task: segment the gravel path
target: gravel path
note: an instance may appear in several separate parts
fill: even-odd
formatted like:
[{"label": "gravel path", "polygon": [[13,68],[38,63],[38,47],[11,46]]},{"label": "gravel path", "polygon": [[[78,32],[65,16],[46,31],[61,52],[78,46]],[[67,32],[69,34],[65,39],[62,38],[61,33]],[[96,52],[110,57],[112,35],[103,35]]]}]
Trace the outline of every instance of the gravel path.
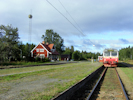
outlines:
[{"label": "gravel path", "polygon": [[42,75],[41,76],[37,77],[39,76],[32,76],[26,77],[22,79],[14,81],[3,83],[0,84],[1,89],[0,89],[2,93],[0,93],[0,99],[3,100],[21,100],[25,99],[26,96],[27,98],[28,93],[35,92],[41,92],[45,90],[46,89],[45,85],[52,83],[56,81],[57,83],[58,79],[52,79],[52,78],[50,79]]},{"label": "gravel path", "polygon": [[[62,82],[62,83],[64,82],[66,83],[72,80],[67,79],[66,81],[66,79],[60,80],[56,78],[52,77],[50,77],[51,74],[51,76],[53,75],[52,71],[51,73],[41,75],[37,75],[27,76],[17,80],[13,80],[8,82],[0,82],[0,100],[21,100],[25,99],[30,96],[30,97],[35,95],[35,93],[42,93],[47,92],[49,88],[55,88],[53,84],[57,84]],[[92,63],[88,65],[91,66],[93,65],[94,67],[100,65],[99,63]],[[61,66],[55,68],[68,67],[67,65],[66,65],[63,65]],[[24,73],[35,72],[33,71],[29,71],[28,72],[24,72]],[[21,73],[13,73],[16,74],[23,74]],[[74,64],[77,65],[79,65],[79,63]],[[92,68],[88,69],[91,70],[91,69]],[[9,75],[8,73],[7,75]]]}]

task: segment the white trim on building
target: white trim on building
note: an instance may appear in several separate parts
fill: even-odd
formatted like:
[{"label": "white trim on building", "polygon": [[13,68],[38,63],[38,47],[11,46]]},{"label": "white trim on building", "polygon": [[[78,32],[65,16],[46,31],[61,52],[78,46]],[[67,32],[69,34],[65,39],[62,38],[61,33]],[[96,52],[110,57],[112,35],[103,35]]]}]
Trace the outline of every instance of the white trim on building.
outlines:
[{"label": "white trim on building", "polygon": [[[43,43],[40,43],[34,47],[31,51],[31,57],[33,57],[33,52],[37,47],[39,45],[41,45],[47,52],[47,57],[49,57],[49,54],[53,54],[47,50],[42,44]],[[41,47],[40,49],[42,49]],[[39,49],[40,48],[38,48],[38,49]]]}]

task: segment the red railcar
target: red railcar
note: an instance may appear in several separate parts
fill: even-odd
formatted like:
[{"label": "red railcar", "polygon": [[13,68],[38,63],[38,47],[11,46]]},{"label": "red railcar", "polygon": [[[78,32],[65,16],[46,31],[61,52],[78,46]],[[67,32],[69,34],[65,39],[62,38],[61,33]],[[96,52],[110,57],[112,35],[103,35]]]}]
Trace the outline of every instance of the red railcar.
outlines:
[{"label": "red railcar", "polygon": [[106,67],[117,67],[118,62],[119,54],[118,50],[114,49],[105,49],[103,52],[103,65]]}]

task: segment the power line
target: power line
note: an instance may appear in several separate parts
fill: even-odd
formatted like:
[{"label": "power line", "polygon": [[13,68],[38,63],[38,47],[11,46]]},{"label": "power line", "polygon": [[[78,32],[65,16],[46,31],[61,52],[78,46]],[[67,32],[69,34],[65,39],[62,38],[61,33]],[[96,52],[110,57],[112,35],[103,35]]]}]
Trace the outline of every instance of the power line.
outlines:
[{"label": "power line", "polygon": [[[77,23],[74,19],[66,9],[63,4],[62,4],[60,0],[58,0],[62,6],[64,8],[71,18],[76,24],[81,31],[79,32],[82,33],[84,35],[81,29]],[[93,42],[89,39],[89,42],[94,46],[95,46]]]},{"label": "power line", "polygon": [[[77,23],[74,19],[66,9],[63,4],[62,4],[60,0],[58,0],[62,6],[66,11],[72,19],[76,24],[81,31],[80,32],[84,35],[81,29]],[[93,42],[92,43],[90,39],[89,42],[94,46],[95,46]]]},{"label": "power line", "polygon": [[77,23],[74,19],[66,9],[63,4],[62,4],[60,0],[58,0],[62,6],[64,8],[71,18],[76,24],[81,31],[80,32],[84,35],[81,29]]},{"label": "power line", "polygon": [[[85,36],[73,23],[65,16],[52,4],[47,0],[46,0],[50,5],[62,15],[71,25],[72,23],[72,26],[76,28],[83,36]],[[76,24],[76,22],[68,12],[62,4],[60,1],[61,4],[67,12],[75,22]],[[90,43],[94,46],[95,46],[93,42],[92,43],[90,39],[89,38]]]},{"label": "power line", "polygon": [[58,9],[47,0],[46,0],[49,4],[61,14],[70,24],[74,27],[83,35],[84,35],[72,22],[59,11]]}]

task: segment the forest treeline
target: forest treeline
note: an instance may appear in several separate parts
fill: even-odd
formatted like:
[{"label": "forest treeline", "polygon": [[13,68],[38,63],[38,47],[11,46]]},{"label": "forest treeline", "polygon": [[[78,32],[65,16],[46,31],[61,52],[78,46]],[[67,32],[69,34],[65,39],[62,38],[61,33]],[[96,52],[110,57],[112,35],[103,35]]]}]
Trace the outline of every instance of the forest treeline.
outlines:
[{"label": "forest treeline", "polygon": [[[35,44],[30,44],[28,43],[24,44],[20,41],[19,40],[20,38],[18,32],[18,28],[11,27],[13,26],[11,25],[6,25],[8,26],[2,25],[0,25],[0,53],[1,51],[0,56],[0,62],[11,61],[19,61],[23,60],[28,61],[36,61],[30,56],[30,52],[35,46]],[[41,35],[43,36],[39,38],[41,38],[46,42],[50,43],[54,43],[55,46],[57,51],[58,51],[60,55],[58,56],[61,56],[63,54],[69,55],[70,57],[70,59],[79,60],[84,60],[91,59],[93,57],[94,59],[98,59],[96,58],[101,54],[99,53],[93,53],[84,51],[80,52],[81,51],[74,50],[74,47],[72,45],[71,48],[67,47],[64,46],[64,41],[60,35],[52,30],[53,29],[48,29],[47,31],[46,29],[45,35]]]},{"label": "forest treeline", "polygon": [[[8,61],[12,61],[12,60],[16,61],[20,61],[23,60],[28,61],[33,60],[30,56],[30,52],[35,46],[36,45],[32,43],[32,44],[27,43],[25,44],[18,40],[20,39],[18,32],[18,28],[15,28],[11,25],[3,26],[5,25],[0,25],[0,62]],[[57,33],[52,30],[53,29],[49,29],[45,31],[45,34],[40,37],[44,41],[50,43],[54,43],[55,46],[57,51],[58,51],[60,55],[58,56],[65,55],[69,55],[70,57],[70,59],[77,60],[87,60],[92,58],[97,60],[98,56],[102,56],[102,54],[98,53],[99,52],[95,53],[83,51],[80,52],[80,51],[74,49],[74,46],[66,47],[64,45],[64,41],[62,37]],[[120,60],[133,59],[133,47],[132,47],[128,46],[130,47],[120,49],[119,52],[119,58]],[[40,42],[42,42],[41,40]]]},{"label": "forest treeline", "polygon": [[124,48],[123,48],[119,50],[119,59],[124,61],[125,60],[133,59],[133,47],[129,47],[131,46]]},{"label": "forest treeline", "polygon": [[69,47],[66,47],[63,53],[64,54],[70,55],[70,59],[79,60],[84,60],[93,59],[91,58],[96,59],[97,59],[99,55],[100,57],[101,55],[99,52],[95,53],[83,51],[81,52],[77,50],[76,49],[75,51],[73,46]]}]

